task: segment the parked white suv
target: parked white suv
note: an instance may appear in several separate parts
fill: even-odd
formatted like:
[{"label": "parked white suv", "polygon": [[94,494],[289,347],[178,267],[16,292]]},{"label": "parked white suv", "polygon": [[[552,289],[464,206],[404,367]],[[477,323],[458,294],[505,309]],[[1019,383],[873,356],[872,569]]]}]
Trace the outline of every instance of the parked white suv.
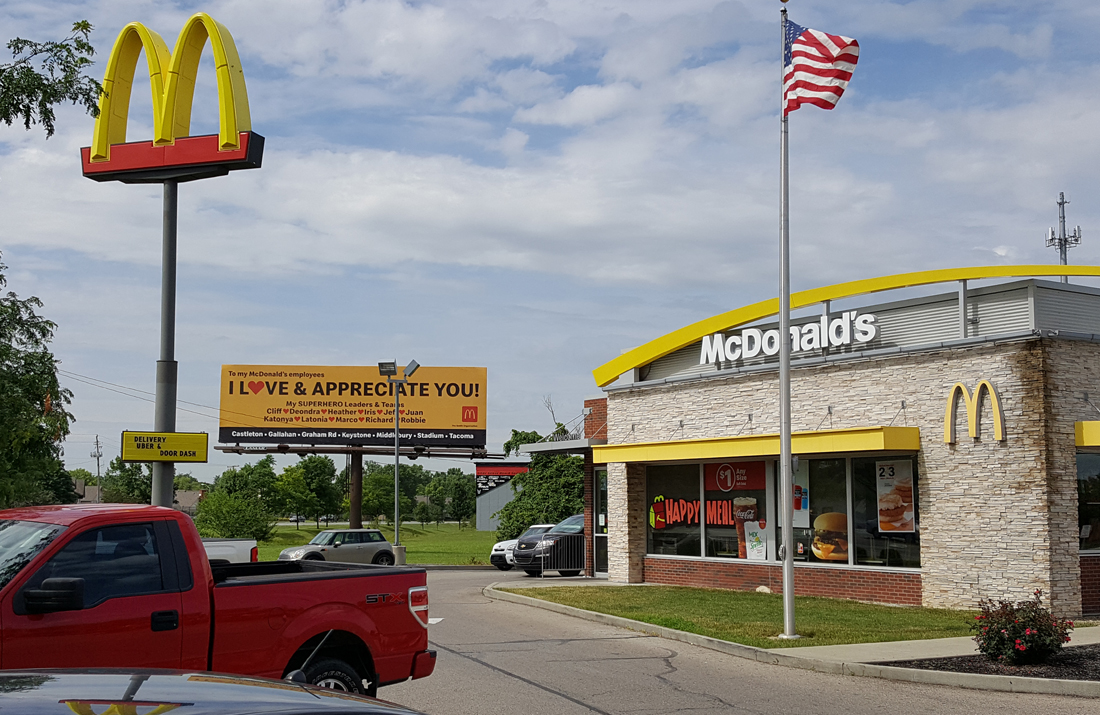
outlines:
[{"label": "parked white suv", "polygon": [[490,558],[490,563],[502,571],[508,571],[514,567],[513,550],[519,540],[525,537],[541,534],[547,531],[555,525],[553,524],[540,524],[529,527],[519,538],[497,542],[492,548]]}]

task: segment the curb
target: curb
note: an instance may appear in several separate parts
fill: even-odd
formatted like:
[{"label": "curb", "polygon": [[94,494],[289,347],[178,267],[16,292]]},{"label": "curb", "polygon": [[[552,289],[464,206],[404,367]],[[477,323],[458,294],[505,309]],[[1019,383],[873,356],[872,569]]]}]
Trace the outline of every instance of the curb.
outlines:
[{"label": "curb", "polygon": [[491,570],[499,570],[494,565],[466,565],[444,564],[406,564],[407,566],[419,568],[427,570],[456,570],[463,571],[468,570],[472,571]]},{"label": "curb", "polygon": [[536,607],[598,623],[632,630],[713,650],[759,662],[831,674],[869,677],[922,684],[942,685],[972,689],[1021,693],[1065,695],[1083,697],[1100,698],[1100,681],[1085,681],[959,673],[914,669],[868,663],[831,661],[780,653],[611,615],[594,612],[530,597],[496,590],[495,583],[482,589],[482,593],[489,598]]}]

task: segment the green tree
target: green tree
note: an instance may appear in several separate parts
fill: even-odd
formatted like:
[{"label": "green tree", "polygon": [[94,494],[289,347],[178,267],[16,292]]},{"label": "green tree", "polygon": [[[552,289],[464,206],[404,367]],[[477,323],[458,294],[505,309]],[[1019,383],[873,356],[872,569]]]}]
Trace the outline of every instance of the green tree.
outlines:
[{"label": "green tree", "polygon": [[92,117],[99,116],[98,100],[103,91],[102,86],[94,79],[84,74],[84,70],[92,64],[91,58],[95,51],[89,40],[93,27],[88,21],[74,22],[70,36],[61,41],[38,42],[16,38],[7,43],[7,48],[12,52],[13,62],[0,65],[0,120],[9,126],[17,119],[21,119],[28,131],[33,123],[40,123],[46,131],[47,138],[53,135],[55,116],[53,106],[68,101],[83,106]]},{"label": "green tree", "polygon": [[101,495],[101,501],[111,503],[124,503],[149,504],[151,499],[151,470],[148,465],[136,463],[123,463],[120,456],[112,460],[103,476],[103,491]]},{"label": "green tree", "polygon": [[[315,509],[315,498],[308,486],[301,465],[293,465],[285,468],[278,480],[276,485],[280,498],[280,512],[298,517],[313,513]],[[300,528],[300,523],[295,521],[296,530]]]},{"label": "green tree", "polygon": [[442,518],[442,510],[437,506],[429,502],[418,502],[413,511],[413,518],[424,526],[430,522],[436,522]]},{"label": "green tree", "polygon": [[452,468],[444,473],[439,473],[426,485],[424,492],[432,504],[440,508],[446,516],[457,521],[461,524],[471,519],[476,514],[476,490],[475,477],[457,468]]},{"label": "green tree", "polygon": [[211,484],[202,482],[195,478],[189,473],[177,473],[174,478],[174,491],[196,491],[209,490],[213,488]]},{"label": "green tree", "polygon": [[215,489],[200,502],[195,520],[195,524],[202,536],[221,538],[250,538],[265,542],[270,539],[275,527],[275,520],[262,502],[245,492],[231,492]]},{"label": "green tree", "polygon": [[[394,476],[392,464],[386,465],[369,461],[364,463],[363,492],[363,516],[372,519],[378,516],[386,516],[388,521],[392,521],[394,502]],[[419,465],[400,464],[399,473],[402,521],[414,518],[415,498],[432,479],[433,474]]]},{"label": "green tree", "polygon": [[91,486],[96,485],[97,477],[88,470],[82,468],[78,468],[67,471],[74,482],[78,480],[83,480],[86,486]]},{"label": "green tree", "polygon": [[[57,324],[38,315],[36,311],[43,304],[35,297],[20,299],[13,291],[0,295],[0,508],[29,504],[48,503],[54,491],[44,483],[64,469],[61,460],[61,442],[68,433],[72,416],[67,410],[72,392],[59,386],[57,362],[49,348]],[[0,261],[0,288],[6,287],[5,266]]]},{"label": "green tree", "polygon": [[273,456],[268,455],[254,464],[246,464],[240,467],[229,468],[215,479],[214,490],[232,494],[243,494],[260,502],[265,510],[273,514],[279,510],[279,493],[276,487],[277,478]]},{"label": "green tree", "polygon": [[[535,453],[532,457],[527,472],[512,477],[511,484],[515,497],[496,514],[500,520],[497,535],[500,540],[516,538],[529,526],[536,523],[555,523],[569,516],[583,512],[584,506],[584,478],[583,459],[577,456],[561,455],[550,455]],[[541,438],[537,433],[512,430],[512,438],[505,445],[505,454],[511,454],[519,445],[538,442]]]},{"label": "green tree", "polygon": [[328,456],[313,455],[301,458],[297,466],[301,469],[304,481],[312,497],[309,506],[309,510],[305,514],[313,518],[318,526],[321,518],[337,513],[341,509],[342,495],[336,483],[337,472],[333,461]]}]

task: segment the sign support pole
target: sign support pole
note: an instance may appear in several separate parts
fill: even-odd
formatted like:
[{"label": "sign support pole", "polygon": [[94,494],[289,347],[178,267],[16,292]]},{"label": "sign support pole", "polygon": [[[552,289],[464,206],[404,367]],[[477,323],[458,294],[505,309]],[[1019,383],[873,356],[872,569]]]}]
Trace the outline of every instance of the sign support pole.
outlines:
[{"label": "sign support pole", "polygon": [[362,529],[362,486],[363,464],[363,452],[356,451],[350,454],[349,482],[349,529]]},{"label": "sign support pole", "polygon": [[[797,639],[795,620],[793,552],[794,548],[793,523],[793,489],[791,433],[790,366],[791,353],[790,312],[789,203],[789,172],[788,121],[785,92],[781,91],[781,187],[779,343],[780,349],[779,384],[780,410],[780,484],[779,507],[782,511],[782,544],[781,548],[784,622],[784,629],[780,639]],[[785,80],[787,13],[784,7],[781,12],[781,41],[782,53],[781,88]]]},{"label": "sign support pole", "polygon": [[[178,180],[171,179],[163,181],[163,220],[160,358],[157,362],[154,431],[159,432],[176,432],[177,381],[178,367],[174,353],[175,339],[177,231],[178,203]],[[152,465],[151,505],[171,507],[173,502],[175,467],[174,462],[157,462]]]},{"label": "sign support pole", "polygon": [[395,548],[400,546],[399,530],[401,521],[400,512],[399,456],[400,452],[399,424],[400,406],[400,389],[407,379],[393,380],[395,401],[394,414],[395,421],[394,448],[395,461],[394,466],[394,481],[395,493],[394,512],[395,516],[394,525],[394,544]]}]

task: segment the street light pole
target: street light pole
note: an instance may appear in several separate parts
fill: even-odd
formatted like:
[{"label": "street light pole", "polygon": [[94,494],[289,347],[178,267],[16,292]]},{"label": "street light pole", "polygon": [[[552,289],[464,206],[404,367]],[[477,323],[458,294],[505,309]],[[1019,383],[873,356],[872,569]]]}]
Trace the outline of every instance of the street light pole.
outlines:
[{"label": "street light pole", "polygon": [[380,374],[386,377],[388,383],[392,384],[395,399],[394,410],[394,454],[395,458],[394,467],[394,486],[395,490],[394,509],[394,544],[396,561],[399,566],[404,563],[404,550],[400,544],[399,532],[400,524],[400,493],[399,470],[400,442],[400,392],[404,385],[408,384],[408,379],[419,367],[417,361],[413,360],[404,368],[403,377],[397,378],[396,361],[382,362],[378,364]]}]

